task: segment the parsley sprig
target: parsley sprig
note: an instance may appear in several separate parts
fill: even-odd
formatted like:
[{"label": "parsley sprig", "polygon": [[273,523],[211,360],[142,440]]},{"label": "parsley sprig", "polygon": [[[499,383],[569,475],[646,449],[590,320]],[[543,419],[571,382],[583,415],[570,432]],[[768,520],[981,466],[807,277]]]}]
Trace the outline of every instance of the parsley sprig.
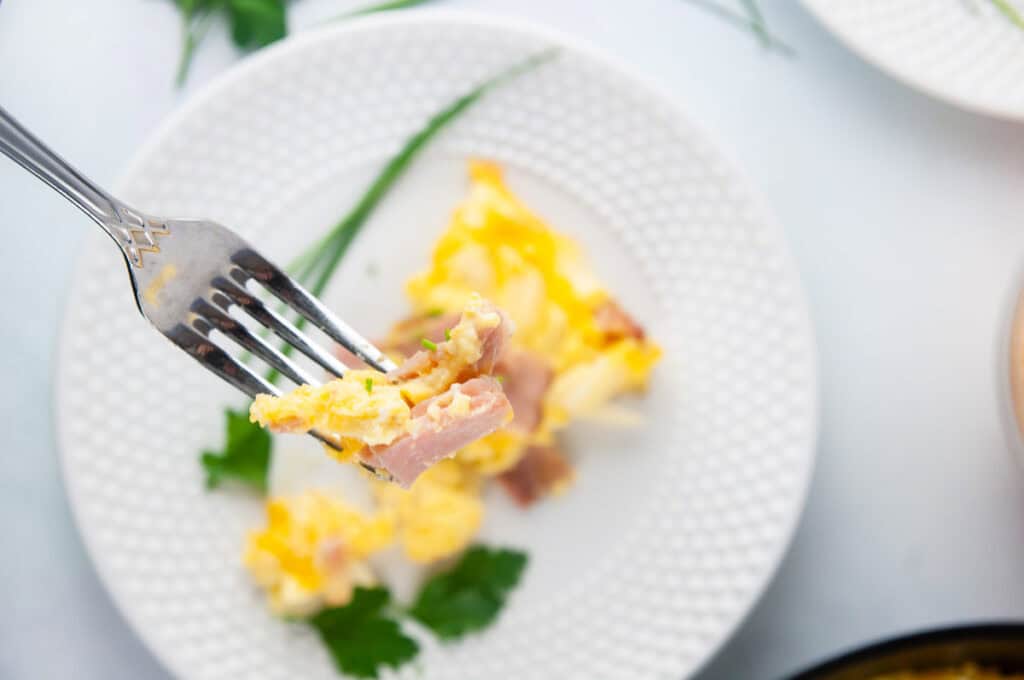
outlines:
[{"label": "parsley sprig", "polygon": [[[336,224],[325,236],[302,253],[287,269],[316,296],[322,295],[345,253],[372,213],[427,144],[489,92],[514,78],[526,73],[553,59],[557,54],[557,50],[547,50],[528,58],[478,85],[430,118],[423,128],[410,137],[399,153],[386,164],[351,211]],[[266,478],[271,459],[271,444],[270,435],[236,411],[226,409],[227,426],[224,449],[219,452],[208,451],[203,453],[201,462],[206,471],[208,487],[213,488],[226,478],[232,478],[261,491],[266,490]],[[266,377],[272,384],[280,377],[276,371],[271,371]],[[304,327],[305,319],[301,317],[294,322],[298,328]],[[248,447],[247,441],[259,442],[259,446]],[[291,346],[281,348],[285,354],[290,354]]]},{"label": "parsley sprig", "polygon": [[491,624],[505,604],[507,596],[518,583],[527,562],[526,553],[508,549],[493,549],[482,546],[475,546],[466,551],[460,560],[451,570],[436,575],[425,583],[410,611],[411,616],[444,640],[455,640],[469,633],[481,630]]},{"label": "parsley sprig", "polygon": [[[241,50],[249,51],[263,47],[285,37],[288,31],[286,0],[173,0],[180,12],[182,23],[182,46],[174,83],[179,87],[185,83],[196,49],[208,30],[212,21],[219,17],[226,19],[233,43]],[[338,17],[339,19],[352,18],[366,14],[407,8],[424,3],[430,0],[390,0],[365,7]]]},{"label": "parsley sprig", "polygon": [[[453,567],[432,577],[424,584],[408,614],[444,641],[453,641],[473,632],[478,632],[493,623],[506,603],[507,596],[519,581],[527,562],[526,553],[506,548],[490,548],[480,545],[469,548]],[[390,607],[390,592],[382,587],[357,589],[348,605],[323,610],[309,620],[326,646],[337,669],[341,672],[358,678],[376,678],[383,667],[398,668],[416,657],[420,646],[402,631],[400,620],[401,611]]]},{"label": "parsley sprig", "polygon": [[213,19],[219,16],[227,18],[233,43],[240,49],[249,50],[263,47],[284,37],[287,32],[287,25],[285,0],[173,0],[179,9],[182,19],[182,48],[175,82],[179,86],[184,85],[197,46],[205,35]]},{"label": "parsley sprig", "polygon": [[384,587],[369,588],[355,588],[352,600],[346,606],[324,609],[308,621],[318,632],[339,672],[358,678],[378,678],[381,667],[398,668],[415,657],[420,649],[418,643],[403,632],[399,623],[386,609],[390,601],[390,594]]},{"label": "parsley sprig", "polygon": [[201,462],[206,474],[206,485],[208,489],[216,488],[226,479],[235,479],[264,493],[267,489],[267,472],[270,464],[272,440],[269,432],[250,423],[248,411],[225,409],[225,424],[226,440],[223,450],[219,452],[204,451],[201,456]]}]

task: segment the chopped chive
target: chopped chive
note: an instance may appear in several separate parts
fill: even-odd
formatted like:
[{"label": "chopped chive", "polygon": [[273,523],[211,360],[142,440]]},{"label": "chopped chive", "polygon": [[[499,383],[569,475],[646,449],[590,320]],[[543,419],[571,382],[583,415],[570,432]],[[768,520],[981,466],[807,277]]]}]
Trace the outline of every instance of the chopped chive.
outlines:
[{"label": "chopped chive", "polygon": [[505,376],[503,375],[497,375],[495,376],[494,376],[497,381],[502,384],[505,382]]},{"label": "chopped chive", "polygon": [[445,340],[450,342],[451,338],[451,329],[449,328],[450,329],[445,329],[444,334]]},{"label": "chopped chive", "polygon": [[746,12],[741,13],[719,4],[714,0],[687,0],[691,4],[736,26],[752,33],[765,47],[787,56],[793,56],[797,53],[793,48],[769,32],[757,5],[749,0],[743,1]]},{"label": "chopped chive", "polygon": [[358,9],[337,17],[339,19],[350,18],[364,15],[401,9],[409,8],[431,1],[429,0],[390,0]]},{"label": "chopped chive", "polygon": [[1018,28],[1024,29],[1024,16],[1007,0],[991,0],[991,4],[994,5],[997,10],[1003,14],[1005,18]]},{"label": "chopped chive", "polygon": [[421,338],[421,345],[428,350],[433,351],[437,351],[437,344],[426,338]]},{"label": "chopped chive", "polygon": [[427,311],[427,315],[434,318],[442,316],[444,312],[443,308],[438,307],[434,307]]},{"label": "chopped chive", "polygon": [[372,393],[374,384],[372,378],[366,378],[365,382],[365,386],[367,393]]}]

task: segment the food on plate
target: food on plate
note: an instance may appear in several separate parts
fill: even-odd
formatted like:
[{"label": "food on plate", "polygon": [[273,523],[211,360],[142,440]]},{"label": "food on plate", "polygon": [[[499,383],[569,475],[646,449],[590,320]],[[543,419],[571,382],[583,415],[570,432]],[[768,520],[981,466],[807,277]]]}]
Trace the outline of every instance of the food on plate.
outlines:
[{"label": "food on plate", "polygon": [[249,535],[242,560],[253,578],[266,591],[270,610],[279,615],[296,616],[310,614],[325,606],[339,606],[348,603],[355,587],[373,585],[376,581],[365,559],[390,545],[395,534],[394,514],[385,510],[367,516],[338,499],[312,490],[292,498],[271,498],[266,505],[266,527]]},{"label": "food on plate", "polygon": [[512,408],[497,380],[487,377],[501,356],[511,330],[509,323],[501,312],[475,294],[468,297],[459,322],[444,331],[444,341],[423,340],[421,349],[388,374],[369,369],[348,371],[344,376],[320,386],[304,385],[282,396],[258,395],[249,412],[252,421],[277,432],[306,432],[313,430],[334,440],[338,459],[349,460],[357,456],[361,461],[386,472],[401,485],[408,488],[425,469],[502,426],[514,418]]},{"label": "food on plate", "polygon": [[[244,560],[258,584],[265,588],[273,610],[282,614],[346,602],[356,588],[375,584],[369,558],[391,546],[405,560],[418,565],[434,565],[458,555],[487,555],[472,544],[486,516],[483,490],[495,483],[522,509],[570,489],[574,478],[572,459],[587,452],[566,450],[562,430],[576,422],[602,420],[618,425],[636,422],[640,416],[623,417],[626,406],[611,403],[621,395],[643,392],[662,351],[633,316],[598,282],[576,242],[550,228],[507,188],[497,165],[477,161],[470,165],[470,189],[436,243],[426,268],[410,277],[405,288],[413,309],[376,343],[400,366],[387,375],[372,370],[343,349],[337,353],[351,369],[344,377],[321,386],[304,386],[280,397],[260,396],[250,409],[253,421],[278,432],[316,432],[336,438],[343,461],[354,459],[391,473],[397,485],[366,474],[371,507],[358,510],[336,495],[314,490],[296,497],[271,499],[267,508],[267,526],[251,535]],[[501,559],[514,560],[520,571],[526,556],[501,555]]]},{"label": "food on plate", "polygon": [[480,478],[469,469],[453,460],[444,460],[425,472],[408,491],[380,480],[373,480],[374,496],[380,508],[393,513],[396,520],[396,539],[406,557],[416,564],[429,564],[462,551],[475,536],[482,522],[484,511],[483,501],[480,497]]},{"label": "food on plate", "polygon": [[972,663],[954,668],[938,669],[915,671],[907,671],[877,676],[872,680],[1024,680],[1024,675],[1020,674],[1007,675],[995,670],[983,668]]},{"label": "food on plate", "polygon": [[428,468],[443,459],[455,455],[456,451],[493,432],[512,419],[512,411],[498,381],[489,377],[478,377],[462,383],[456,383],[443,393],[418,404],[412,409],[408,432],[387,445],[369,447],[368,451],[361,454],[363,460],[376,469],[386,470],[402,487],[407,488]]},{"label": "food on plate", "polygon": [[[594,276],[576,242],[550,228],[506,187],[499,167],[489,162],[470,163],[471,186],[467,197],[455,210],[449,225],[435,245],[428,268],[409,279],[406,289],[414,308],[413,316],[396,324],[381,346],[399,357],[418,334],[435,337],[474,293],[493,301],[514,322],[516,331],[493,373],[500,379],[516,415],[508,426],[460,450],[455,459],[489,478],[514,469],[533,447],[543,447],[546,462],[560,457],[556,434],[578,418],[602,419],[611,400],[622,394],[642,391],[662,351]],[[548,466],[548,477],[558,470],[557,481],[533,485],[534,492],[518,494],[520,502],[533,502],[546,494],[566,489],[572,476],[570,465]]]}]

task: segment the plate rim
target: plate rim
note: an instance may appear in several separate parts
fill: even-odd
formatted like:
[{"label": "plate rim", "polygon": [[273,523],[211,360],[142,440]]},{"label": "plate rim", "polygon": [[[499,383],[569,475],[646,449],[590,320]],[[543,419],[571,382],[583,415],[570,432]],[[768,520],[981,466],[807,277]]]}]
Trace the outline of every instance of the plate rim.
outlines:
[{"label": "plate rim", "polygon": [[1008,122],[1024,123],[1024,109],[1018,111],[1013,109],[974,100],[970,97],[934,86],[921,77],[904,70],[880,57],[861,42],[852,38],[849,31],[822,9],[827,5],[827,0],[800,0],[801,5],[830,36],[863,61],[896,82],[918,93],[926,95],[932,99],[952,106],[959,110]]},{"label": "plate rim", "polygon": [[[697,676],[735,635],[759,603],[778,572],[793,542],[805,509],[815,471],[820,431],[821,402],[817,340],[810,311],[810,303],[797,262],[786,234],[759,187],[729,154],[727,147],[687,110],[680,97],[657,79],[584,38],[530,19],[499,12],[445,8],[421,8],[368,15],[335,25],[305,29],[232,64],[164,116],[133,153],[111,187],[118,194],[152,152],[200,107],[269,62],[317,41],[328,42],[353,33],[424,24],[473,25],[492,30],[511,31],[542,39],[557,48],[580,54],[663,102],[675,121],[685,124],[707,145],[713,156],[740,185],[763,225],[771,232],[785,264],[781,276],[794,285],[794,310],[799,307],[796,326],[805,343],[807,427],[798,462],[794,466],[795,491],[788,499],[786,512],[779,524],[779,536],[768,557],[769,566],[755,579],[749,594],[694,662],[687,677]],[[66,303],[58,325],[56,364],[52,390],[54,422],[61,477],[73,521],[91,563],[112,603],[130,629],[162,666],[175,677],[190,678],[174,653],[131,607],[125,588],[115,580],[94,531],[82,513],[84,493],[73,475],[68,451],[71,447],[63,397],[69,351],[68,331],[72,308]],[[72,266],[69,287],[86,267],[81,254]]]}]

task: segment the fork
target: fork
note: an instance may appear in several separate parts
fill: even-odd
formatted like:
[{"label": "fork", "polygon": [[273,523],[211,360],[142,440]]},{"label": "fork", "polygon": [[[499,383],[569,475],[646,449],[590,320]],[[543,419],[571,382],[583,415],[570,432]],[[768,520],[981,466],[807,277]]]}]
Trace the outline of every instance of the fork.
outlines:
[{"label": "fork", "polygon": [[[298,326],[263,302],[249,287],[254,283],[372,367],[386,373],[396,365],[356,331],[326,308],[319,300],[226,227],[209,220],[155,217],[141,212],[112,197],[54,153],[0,107],[0,151],[64,196],[96,222],[115,241],[125,260],[139,312],[168,339],[208,369],[250,397],[263,393],[280,395],[282,391],[216,342],[217,331],[297,384],[320,384],[317,379],[231,313],[237,309],[334,376],[343,377],[347,367],[329,351],[315,344]],[[321,441],[334,445],[328,437],[313,433]]]}]

